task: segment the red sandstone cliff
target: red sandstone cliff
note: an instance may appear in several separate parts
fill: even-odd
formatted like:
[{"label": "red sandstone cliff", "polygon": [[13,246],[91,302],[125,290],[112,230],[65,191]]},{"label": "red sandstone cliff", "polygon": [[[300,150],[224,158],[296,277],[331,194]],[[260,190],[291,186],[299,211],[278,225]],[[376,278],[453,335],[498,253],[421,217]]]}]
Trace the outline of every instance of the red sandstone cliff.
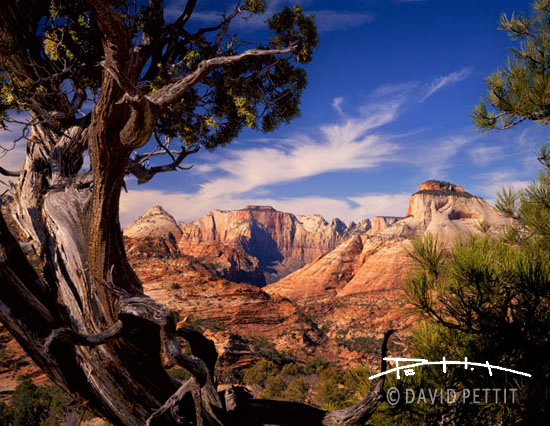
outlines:
[{"label": "red sandstone cliff", "polygon": [[[375,218],[347,226],[337,219],[328,224],[321,216],[297,216],[265,207],[250,206],[238,211],[214,211],[192,223],[177,223],[162,207],[155,207],[127,228],[124,233],[129,259],[142,281],[147,294],[165,304],[193,323],[201,325],[215,342],[221,355],[221,362],[231,366],[246,366],[256,357],[255,338],[269,338],[279,350],[290,351],[297,357],[316,356],[343,364],[362,359],[369,350],[376,355],[379,346],[366,347],[365,342],[376,342],[387,328],[402,329],[417,319],[406,310],[406,300],[402,288],[403,280],[412,264],[406,252],[411,248],[410,239],[424,232],[438,232],[450,241],[455,236],[477,231],[477,226],[482,220],[490,223],[492,232],[501,231],[509,222],[483,200],[472,196],[456,185],[428,181],[411,197],[407,218]],[[265,282],[264,274],[275,277],[290,272],[288,276],[264,288],[257,288]],[[0,377],[15,377],[8,372]]]},{"label": "red sandstone cliff", "polygon": [[399,287],[403,278],[411,264],[408,260],[407,250],[410,246],[410,239],[425,232],[436,233],[451,243],[456,236],[479,232],[478,225],[482,221],[489,223],[493,232],[499,232],[510,224],[509,219],[503,216],[482,199],[465,192],[462,187],[444,182],[428,181],[420,185],[419,191],[411,196],[406,218],[375,218],[371,220],[372,226],[371,230],[360,237],[355,237],[342,243],[333,251],[273,284],[265,290],[272,294],[283,295],[292,299],[303,299],[315,296],[323,296],[328,290],[338,296]]},{"label": "red sandstone cliff", "polygon": [[368,233],[372,234],[379,233],[399,220],[403,218],[399,217],[383,216],[377,216],[370,219],[371,227]]},{"label": "red sandstone cliff", "polygon": [[258,259],[267,281],[271,282],[301,267],[333,249],[347,236],[348,228],[338,218],[329,223],[320,216],[296,216],[292,214],[277,211],[270,206],[248,206],[241,210],[231,211],[214,210],[193,223],[179,223],[183,234],[178,244],[180,252],[195,256],[203,250],[203,245],[215,242],[225,245],[232,244],[240,246],[244,252]]},{"label": "red sandstone cliff", "polygon": [[[405,329],[416,318],[407,310],[406,297],[402,289],[403,282],[413,264],[407,252],[412,249],[411,239],[425,232],[436,233],[450,245],[455,237],[480,232],[479,225],[483,220],[491,225],[490,232],[498,233],[510,224],[510,220],[499,213],[482,199],[466,193],[462,187],[429,180],[421,185],[419,191],[411,196],[407,217],[389,222],[372,220],[372,230],[341,243],[336,249],[275,283],[267,286],[265,291],[273,295],[283,296],[295,301],[319,324],[329,330],[328,338],[338,338],[344,334],[349,339],[365,336],[375,336],[387,328]],[[356,325],[350,330],[350,324]]]},{"label": "red sandstone cliff", "polygon": [[[303,216],[280,212],[268,206],[248,206],[243,209],[231,211],[214,210],[196,221],[189,223],[177,222],[162,207],[157,206],[139,218],[125,229],[124,234],[129,255],[147,256],[168,256],[189,255],[218,270],[219,276],[237,282],[247,282],[262,286],[269,282],[273,282],[300,268],[332,250],[340,243],[346,240],[352,235],[357,235],[371,230],[371,221],[367,219],[356,224],[352,222],[348,226],[338,219],[327,222],[321,215]],[[374,219],[375,230],[380,231],[398,219],[379,217]]]}]

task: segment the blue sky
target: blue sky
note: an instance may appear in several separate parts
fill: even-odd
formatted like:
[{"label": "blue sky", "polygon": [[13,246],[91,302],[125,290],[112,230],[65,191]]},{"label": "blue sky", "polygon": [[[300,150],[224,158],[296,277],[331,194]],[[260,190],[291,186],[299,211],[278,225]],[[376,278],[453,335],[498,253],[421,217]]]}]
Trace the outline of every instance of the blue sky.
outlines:
[{"label": "blue sky", "polygon": [[[138,186],[134,180],[128,179],[128,194],[122,194],[121,221],[124,226],[154,205],[161,204],[178,219],[191,221],[214,209],[237,209],[249,204],[268,204],[280,210],[301,214],[319,213],[329,220],[334,217],[349,221],[380,215],[404,215],[410,195],[427,179],[441,179],[462,185],[470,193],[492,199],[501,185],[523,186],[534,178],[539,167],[535,157],[538,146],[546,140],[546,130],[532,122],[504,132],[480,133],[473,128],[469,113],[485,92],[484,78],[506,62],[511,44],[505,33],[496,29],[501,12],[530,12],[530,1],[460,0],[363,0],[340,2],[305,0],[298,2],[307,12],[316,14],[320,33],[320,42],[312,63],[307,66],[309,84],[303,96],[300,118],[270,134],[244,131],[234,143],[213,153],[201,152],[189,158],[186,165],[195,165],[190,171],[157,175],[148,185]],[[229,9],[234,2],[202,1],[194,24],[212,23],[223,6]],[[239,23],[235,29],[248,39],[258,39],[265,35],[262,29],[264,18]],[[185,3],[181,0],[170,2],[166,15],[172,18]],[[285,1],[271,1],[270,11],[280,9]]]}]

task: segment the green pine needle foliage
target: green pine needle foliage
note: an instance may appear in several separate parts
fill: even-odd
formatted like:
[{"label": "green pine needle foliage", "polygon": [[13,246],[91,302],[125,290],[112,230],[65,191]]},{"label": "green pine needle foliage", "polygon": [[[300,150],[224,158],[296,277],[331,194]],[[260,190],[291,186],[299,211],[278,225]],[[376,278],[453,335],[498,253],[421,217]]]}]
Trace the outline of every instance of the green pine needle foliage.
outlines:
[{"label": "green pine needle foliage", "polygon": [[478,388],[503,389],[518,389],[515,404],[490,399],[487,404],[475,404],[471,401],[459,404],[441,403],[439,399],[433,404],[399,404],[378,414],[383,417],[379,424],[390,424],[398,419],[405,424],[437,423],[448,424],[543,424],[550,416],[550,361],[550,260],[549,215],[550,168],[547,163],[535,181],[521,192],[506,190],[499,197],[501,210],[518,219],[515,226],[501,237],[492,237],[485,233],[456,241],[450,252],[444,252],[436,236],[427,235],[414,241],[411,255],[417,266],[409,275],[404,288],[409,300],[425,320],[414,328],[411,339],[411,357],[439,361],[445,356],[447,360],[463,360],[465,356],[471,361],[491,364],[532,374],[532,378],[500,372],[472,371],[450,366],[445,375],[440,366],[417,368],[415,376],[402,377],[400,381],[389,375],[387,386],[396,386],[404,396],[408,389],[414,389],[417,395],[420,389],[453,389],[458,392]]},{"label": "green pine needle foliage", "polygon": [[499,69],[486,79],[487,93],[486,98],[482,99],[471,114],[476,127],[482,130],[499,129],[505,129],[516,125],[525,120],[532,120],[544,124],[548,123],[550,119],[550,111],[548,107],[550,99],[550,37],[550,0],[536,0],[533,4],[533,13],[529,17],[513,14],[509,17],[503,13],[500,20],[500,29],[507,32],[510,38],[516,44],[510,49],[511,56],[506,67]]}]

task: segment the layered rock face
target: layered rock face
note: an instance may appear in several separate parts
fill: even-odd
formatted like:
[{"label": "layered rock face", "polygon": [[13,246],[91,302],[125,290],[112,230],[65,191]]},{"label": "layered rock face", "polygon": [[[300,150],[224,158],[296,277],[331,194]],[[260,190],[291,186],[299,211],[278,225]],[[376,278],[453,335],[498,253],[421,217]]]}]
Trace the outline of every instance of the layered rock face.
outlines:
[{"label": "layered rock face", "polygon": [[181,222],[177,223],[162,207],[156,206],[127,227],[124,233],[129,254],[148,256],[157,255],[188,255],[213,265],[219,270],[221,277],[238,282],[248,282],[259,286],[274,282],[329,252],[354,235],[360,235],[367,232],[378,233],[400,219],[396,217],[377,217],[346,225],[338,219],[334,219],[329,223],[320,215],[309,216],[280,212],[269,206],[247,206],[243,209],[230,211],[214,210],[196,221],[188,223]]},{"label": "layered rock face", "polygon": [[389,235],[397,235],[409,238],[423,232],[438,234],[448,242],[452,242],[457,236],[480,232],[478,228],[481,222],[486,222],[491,226],[490,231],[494,234],[500,233],[511,224],[510,220],[497,211],[481,198],[472,195],[464,191],[462,187],[445,182],[427,181],[421,185],[418,192],[412,195],[409,204],[406,218],[397,222],[394,226],[384,231]]},{"label": "layered rock face", "polygon": [[333,360],[337,353],[337,349],[318,328],[316,324],[308,320],[303,311],[289,300],[278,296],[271,296],[256,286],[245,283],[238,283],[219,278],[214,270],[195,258],[185,255],[165,257],[129,257],[132,266],[143,283],[145,293],[174,311],[187,326],[199,327],[206,331],[205,335],[214,341],[218,350],[221,364],[234,368],[250,366],[257,358],[254,340],[261,338],[274,342],[277,349],[281,351],[291,351],[298,354],[300,359],[304,359],[308,356],[318,356]]},{"label": "layered rock face", "polygon": [[220,278],[224,278],[236,282],[248,282],[260,286],[266,285],[265,278],[256,258],[247,254],[238,240],[225,244],[214,240],[206,241],[202,244],[195,245],[191,250],[181,250],[180,248],[185,245],[181,243],[183,233],[180,226],[173,217],[160,206],[155,206],[127,227],[124,231],[125,244],[127,252],[130,257],[179,257],[190,252]]},{"label": "layered rock face", "polygon": [[[266,288],[269,294],[286,297],[298,303],[314,321],[329,330],[329,337],[336,338],[343,335],[349,339],[378,336],[388,328],[404,329],[417,318],[407,309],[405,294],[402,289],[404,280],[414,264],[407,252],[412,249],[411,239],[426,232],[435,233],[450,247],[456,237],[481,232],[478,225],[483,222],[490,224],[490,232],[497,233],[510,225],[510,219],[503,216],[482,199],[465,192],[462,187],[443,182],[429,181],[420,185],[419,191],[411,196],[406,218],[391,220],[371,220],[371,229],[340,244],[336,249]],[[351,330],[349,324],[356,324]]]},{"label": "layered rock face", "polygon": [[[268,206],[248,206],[241,210],[231,211],[214,210],[193,223],[176,223],[181,235],[174,253],[171,243],[164,246],[163,242],[178,234],[172,218],[157,217],[169,214],[158,208],[139,219],[124,233],[131,262],[142,280],[147,294],[185,315],[196,316],[225,324],[226,328],[223,333],[215,333],[214,340],[223,354],[222,359],[234,359],[238,352],[242,358],[238,365],[249,362],[252,356],[247,345],[233,335],[267,338],[274,341],[278,349],[285,350],[292,349],[298,357],[317,356],[344,364],[364,357],[368,353],[375,357],[379,350],[379,339],[392,319],[385,316],[386,310],[380,303],[355,306],[353,302],[335,302],[333,297],[342,292],[342,286],[353,281],[357,273],[357,259],[363,254],[367,236],[385,229],[400,219],[393,217],[380,217],[346,225],[338,219],[328,222],[318,215],[302,216],[279,212]],[[271,293],[271,285],[264,287],[268,292],[235,281],[252,283],[261,286],[261,279],[251,280],[252,274],[259,271],[270,280],[294,272],[299,274],[302,285],[289,287],[289,292]],[[360,324],[366,319],[365,309],[380,318],[376,326],[349,334],[350,321]],[[356,352],[351,346],[343,345],[341,339],[365,339],[367,335],[372,344],[369,350]],[[135,230],[146,229],[153,223],[150,217],[155,217],[155,223],[166,228],[155,232],[153,239],[140,234]],[[240,342],[236,350],[230,343]],[[384,289],[380,289],[380,296],[384,298]],[[302,305],[304,298],[309,302]]]},{"label": "layered rock face", "polygon": [[412,265],[406,251],[411,248],[409,241],[401,238],[389,238],[385,236],[362,235],[353,237],[341,244],[333,251],[273,284],[266,287],[266,291],[271,294],[283,296],[304,303],[310,300],[330,299],[356,293],[375,292],[383,292],[390,289],[400,289],[402,281],[408,270]]},{"label": "layered rock face", "polygon": [[376,216],[369,221],[371,225],[369,231],[372,234],[378,233],[390,226],[402,218],[400,217],[380,216]]},{"label": "layered rock face", "polygon": [[127,245],[127,250],[129,254],[138,253],[151,254],[155,253],[160,254],[175,254],[178,252],[177,243],[182,234],[181,230],[174,218],[170,215],[160,206],[155,206],[127,227],[124,231],[124,236],[130,240],[133,244]]},{"label": "layered rock face", "polygon": [[420,185],[419,191],[411,196],[406,218],[373,218],[368,232],[344,242],[331,252],[273,284],[266,289],[269,293],[283,295],[292,299],[303,299],[325,295],[340,296],[382,289],[395,288],[399,287],[404,275],[411,265],[406,251],[411,248],[410,239],[425,232],[437,234],[450,245],[457,236],[480,232],[479,227],[480,222],[487,222],[494,233],[502,231],[511,221],[499,213],[485,201],[466,192],[462,187],[445,182],[428,181]]},{"label": "layered rock face", "polygon": [[231,211],[214,210],[195,222],[189,223],[179,223],[183,233],[178,245],[181,252],[194,256],[204,250],[204,246],[215,242],[226,246],[231,244],[241,247],[244,252],[256,258],[268,282],[272,282],[301,267],[335,248],[350,232],[347,226],[336,218],[330,223],[320,216],[296,216],[292,214],[280,212],[268,206],[248,206],[241,210]]}]

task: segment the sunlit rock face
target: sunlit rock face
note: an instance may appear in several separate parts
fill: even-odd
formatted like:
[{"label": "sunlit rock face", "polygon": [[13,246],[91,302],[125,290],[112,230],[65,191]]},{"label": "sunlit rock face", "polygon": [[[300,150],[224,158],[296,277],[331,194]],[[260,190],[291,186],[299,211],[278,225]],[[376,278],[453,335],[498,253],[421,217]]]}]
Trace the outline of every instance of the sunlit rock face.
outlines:
[{"label": "sunlit rock face", "polygon": [[[449,246],[457,236],[480,232],[478,225],[484,220],[490,225],[489,232],[497,233],[511,223],[482,199],[466,192],[462,187],[444,182],[429,181],[420,185],[418,192],[412,195],[406,217],[375,217],[346,225],[338,219],[328,222],[319,215],[303,216],[280,212],[268,206],[248,206],[240,210],[229,211],[215,210],[191,223],[178,222],[160,206],[154,207],[125,229],[124,236],[129,260],[142,281],[146,294],[178,312],[181,319],[202,320],[201,326],[217,346],[222,364],[244,368],[258,358],[253,339],[263,338],[271,340],[279,351],[291,351],[298,359],[316,356],[345,366],[367,359],[378,360],[380,339],[388,328],[400,329],[394,340],[406,335],[408,326],[418,320],[407,308],[407,300],[402,288],[406,276],[414,265],[407,252],[412,249],[411,239],[426,232],[439,233]],[[8,371],[0,377],[12,390],[16,383],[14,375]],[[31,374],[40,374],[34,366]],[[368,347],[357,345],[367,341]]]},{"label": "sunlit rock face", "polygon": [[336,295],[344,295],[360,292],[366,289],[395,288],[399,286],[410,264],[406,250],[410,247],[410,239],[427,232],[437,234],[450,245],[456,237],[479,232],[479,223],[485,221],[491,226],[490,230],[495,233],[502,231],[511,221],[498,212],[483,199],[469,194],[460,186],[449,183],[430,180],[421,184],[418,192],[411,196],[406,217],[375,217],[370,220],[370,228],[367,232],[343,242],[333,251],[289,275],[268,288],[269,292],[292,298],[304,298],[322,295],[326,292],[332,292]]},{"label": "sunlit rock face", "polygon": [[399,217],[383,216],[377,216],[370,219],[371,227],[369,231],[372,234],[379,233],[399,220],[403,218]]},{"label": "sunlit rock face", "polygon": [[230,211],[214,210],[196,221],[189,223],[179,223],[183,234],[178,244],[179,250],[183,253],[196,256],[205,251],[205,247],[217,243],[220,247],[229,246],[240,247],[244,253],[257,259],[267,282],[272,282],[299,268],[332,250],[352,232],[344,223],[337,219],[329,223],[321,215],[301,216],[277,211],[269,206],[247,206],[243,209]]},{"label": "sunlit rock face", "polygon": [[182,232],[174,218],[160,206],[155,206],[127,227],[124,231],[124,236],[131,238],[142,238],[146,237],[153,238],[170,238],[177,241],[181,238]]},{"label": "sunlit rock face", "polygon": [[[351,350],[349,342],[377,341],[389,327],[404,330],[417,319],[407,308],[407,300],[402,288],[405,278],[414,265],[408,253],[412,248],[411,239],[426,232],[436,233],[450,246],[456,237],[480,232],[479,223],[486,222],[490,225],[489,232],[498,233],[511,223],[482,199],[466,192],[462,187],[444,182],[428,181],[419,186],[419,191],[411,196],[406,217],[376,217],[347,225],[337,219],[329,222],[319,215],[302,216],[278,211],[268,206],[251,206],[231,211],[214,210],[198,220],[189,223],[177,222],[161,208],[155,208],[125,230],[126,243],[131,261],[142,280],[146,293],[186,315],[196,315],[225,323],[228,330],[212,335],[218,345],[228,345],[228,359],[234,359],[236,353],[248,353],[247,344],[237,339],[239,349],[231,349],[232,334],[270,338],[280,348],[291,347],[300,353],[318,355],[342,364],[363,358],[364,352]],[[373,346],[374,353],[380,349]]]},{"label": "sunlit rock face", "polygon": [[351,322],[364,325],[368,330],[380,332],[388,328],[405,328],[414,318],[406,308],[406,297],[402,289],[404,280],[414,264],[408,253],[412,250],[411,240],[417,236],[426,233],[438,234],[447,247],[451,246],[457,237],[482,232],[478,224],[485,222],[490,225],[489,233],[502,232],[512,221],[498,212],[483,199],[469,194],[460,186],[444,182],[429,181],[420,185],[419,191],[411,196],[406,218],[372,218],[370,229],[343,242],[330,252],[273,284],[267,286],[265,290],[272,295],[283,296],[295,301],[315,319],[344,327]]},{"label": "sunlit rock face", "polygon": [[336,218],[329,222],[319,215],[298,215],[277,211],[273,207],[249,205],[242,209],[229,211],[214,210],[194,222],[178,222],[160,206],[154,207],[127,227],[124,232],[127,250],[131,254],[140,254],[145,256],[188,255],[215,266],[222,277],[238,282],[248,282],[260,286],[274,282],[299,269],[336,248],[341,243],[348,240],[351,236],[379,232],[400,219],[395,217],[377,217],[347,224]]},{"label": "sunlit rock face", "polygon": [[412,195],[409,204],[406,218],[398,222],[393,229],[388,228],[387,233],[394,235],[399,235],[410,237],[423,232],[438,234],[450,242],[458,236],[473,233],[479,233],[479,222],[486,222],[491,225],[491,233],[501,233],[511,222],[481,198],[468,193],[460,186],[451,184],[447,182],[427,181],[420,185],[418,192]]},{"label": "sunlit rock face", "polygon": [[189,254],[216,273],[220,277],[236,282],[248,282],[260,286],[266,285],[265,278],[257,259],[246,252],[238,239],[225,244],[215,240],[208,240],[198,246],[190,247],[183,245],[188,250],[181,250],[181,241],[184,234],[180,226],[173,217],[160,206],[155,206],[127,227],[124,231],[126,249],[129,256],[144,257],[178,257]]},{"label": "sunlit rock face", "polygon": [[127,240],[126,246],[128,253],[139,253],[151,255],[159,255],[174,254],[178,253],[177,244],[182,235],[182,232],[174,218],[160,206],[155,206],[128,226],[124,231],[124,235]]}]

